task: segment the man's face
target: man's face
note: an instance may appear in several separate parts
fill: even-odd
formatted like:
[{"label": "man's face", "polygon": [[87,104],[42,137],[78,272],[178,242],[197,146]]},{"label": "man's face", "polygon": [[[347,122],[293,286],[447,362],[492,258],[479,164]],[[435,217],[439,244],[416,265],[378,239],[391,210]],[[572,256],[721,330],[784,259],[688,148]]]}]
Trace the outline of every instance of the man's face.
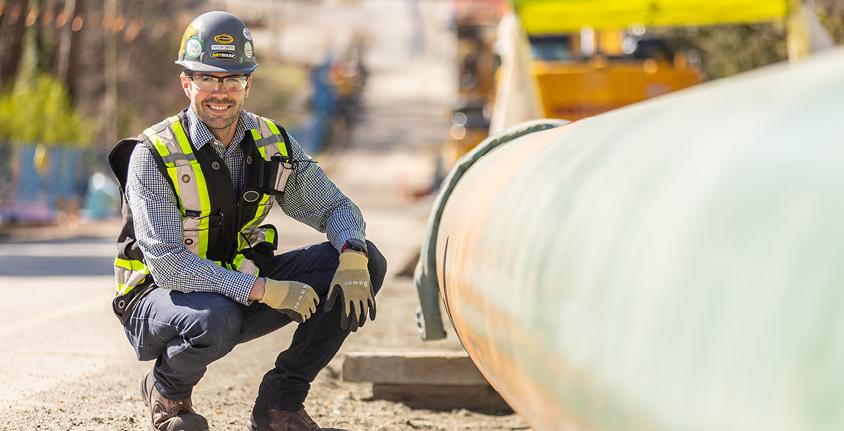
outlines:
[{"label": "man's face", "polygon": [[[251,85],[251,76],[247,78],[242,75],[235,75],[227,73],[204,73],[194,72],[189,75],[182,73],[180,77],[185,94],[191,101],[191,105],[198,116],[206,125],[210,129],[227,129],[236,123],[242,110]],[[234,85],[239,81],[246,84],[244,86]],[[225,78],[223,83],[218,78]]]}]

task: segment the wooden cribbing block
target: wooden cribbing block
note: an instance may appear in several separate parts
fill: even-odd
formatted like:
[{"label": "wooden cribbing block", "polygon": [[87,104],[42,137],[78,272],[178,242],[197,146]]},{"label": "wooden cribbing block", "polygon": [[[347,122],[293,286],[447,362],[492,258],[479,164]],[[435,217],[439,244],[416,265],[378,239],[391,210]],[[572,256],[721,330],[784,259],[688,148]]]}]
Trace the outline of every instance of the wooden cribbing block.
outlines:
[{"label": "wooden cribbing block", "polygon": [[488,385],[485,379],[465,352],[393,352],[383,353],[361,352],[347,354],[343,366],[343,377],[345,381],[354,382],[370,382],[374,384],[409,385]]},{"label": "wooden cribbing block", "polygon": [[466,409],[492,413],[512,412],[511,408],[492,387],[487,384],[483,385],[403,385],[373,384],[373,399],[378,399],[399,402],[416,409],[443,410]]},{"label": "wooden cribbing block", "polygon": [[371,382],[373,386],[373,398],[400,402],[414,408],[445,410],[461,408],[493,412],[507,412],[511,409],[495,390],[490,386],[465,352],[397,352],[383,353],[361,352],[346,354],[343,366],[343,380],[350,382]]}]

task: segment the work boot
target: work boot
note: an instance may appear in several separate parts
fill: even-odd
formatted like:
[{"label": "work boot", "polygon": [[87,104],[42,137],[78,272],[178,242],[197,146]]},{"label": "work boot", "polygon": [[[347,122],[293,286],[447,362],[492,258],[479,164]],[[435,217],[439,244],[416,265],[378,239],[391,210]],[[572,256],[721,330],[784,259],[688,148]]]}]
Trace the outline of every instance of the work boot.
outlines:
[{"label": "work boot", "polygon": [[286,411],[274,409],[270,409],[266,414],[266,418],[260,418],[257,421],[254,411],[250,419],[249,423],[246,428],[247,431],[319,431],[321,429],[303,408],[297,411]]},{"label": "work boot", "polygon": [[180,400],[170,400],[164,397],[154,386],[152,380],[152,372],[148,372],[141,383],[141,394],[145,404],[150,409],[152,429],[156,431],[209,431],[207,420],[192,409],[192,403],[190,397]]}]

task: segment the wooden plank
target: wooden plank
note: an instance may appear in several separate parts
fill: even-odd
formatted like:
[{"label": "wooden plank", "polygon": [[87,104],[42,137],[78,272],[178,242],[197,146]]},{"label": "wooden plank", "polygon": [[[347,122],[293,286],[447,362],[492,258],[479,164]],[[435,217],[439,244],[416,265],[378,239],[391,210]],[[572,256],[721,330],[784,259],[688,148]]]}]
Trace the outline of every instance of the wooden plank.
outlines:
[{"label": "wooden plank", "polygon": [[374,384],[407,385],[488,385],[485,379],[465,352],[391,352],[387,353],[360,352],[347,354],[343,364],[343,380],[351,382],[370,382]]},{"label": "wooden plank", "polygon": [[401,385],[373,384],[373,399],[385,400],[403,403],[409,407],[416,409],[449,410],[461,408],[495,414],[512,412],[511,408],[490,385]]}]

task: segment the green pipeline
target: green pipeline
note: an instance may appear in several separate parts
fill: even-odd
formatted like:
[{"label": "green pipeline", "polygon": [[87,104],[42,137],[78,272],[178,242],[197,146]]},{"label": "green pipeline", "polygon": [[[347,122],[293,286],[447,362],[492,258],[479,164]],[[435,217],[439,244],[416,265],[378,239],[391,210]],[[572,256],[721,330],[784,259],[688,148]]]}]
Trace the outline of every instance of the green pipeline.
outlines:
[{"label": "green pipeline", "polygon": [[429,305],[424,324],[431,324],[431,290],[440,292],[453,326],[473,360],[496,389],[536,430],[697,431],[828,431],[844,429],[844,125],[844,51],[838,50],[792,65],[779,65],[662,97],[582,121],[525,134],[509,131],[514,138],[477,158],[439,201],[417,276],[417,286]]}]

